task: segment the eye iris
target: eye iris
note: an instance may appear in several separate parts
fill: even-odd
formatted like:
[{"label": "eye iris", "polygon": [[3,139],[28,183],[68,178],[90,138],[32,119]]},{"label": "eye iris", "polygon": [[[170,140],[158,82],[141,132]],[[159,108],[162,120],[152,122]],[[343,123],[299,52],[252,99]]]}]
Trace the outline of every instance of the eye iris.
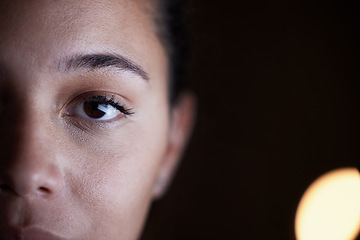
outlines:
[{"label": "eye iris", "polygon": [[100,103],[94,102],[85,102],[84,105],[84,111],[89,117],[94,118],[99,118],[103,117],[106,113],[103,111],[99,109],[99,105],[101,105]]}]

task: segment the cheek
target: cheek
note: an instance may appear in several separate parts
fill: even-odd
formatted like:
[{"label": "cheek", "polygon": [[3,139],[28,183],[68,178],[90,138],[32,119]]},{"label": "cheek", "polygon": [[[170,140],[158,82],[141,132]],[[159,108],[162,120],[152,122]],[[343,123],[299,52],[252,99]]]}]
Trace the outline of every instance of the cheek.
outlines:
[{"label": "cheek", "polygon": [[[99,231],[113,232],[114,235],[133,234],[139,232],[141,228],[151,201],[153,186],[159,166],[166,152],[167,140],[167,130],[166,111],[158,118],[147,116],[146,120],[140,115],[136,121],[125,125],[118,129],[114,129],[101,134],[95,134],[87,135],[87,140],[81,141],[73,137],[68,142],[72,143],[65,147],[67,154],[66,166],[64,168],[65,181],[68,185],[67,190],[71,197],[71,201],[80,206],[83,211],[87,214],[93,225],[98,226]],[[128,236],[124,239],[133,239]]]}]

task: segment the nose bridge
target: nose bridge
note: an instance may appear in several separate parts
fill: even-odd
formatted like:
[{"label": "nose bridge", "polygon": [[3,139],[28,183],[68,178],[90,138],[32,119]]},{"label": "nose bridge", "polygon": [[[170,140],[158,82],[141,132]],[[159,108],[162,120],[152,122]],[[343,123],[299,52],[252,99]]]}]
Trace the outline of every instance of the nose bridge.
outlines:
[{"label": "nose bridge", "polygon": [[20,155],[25,155],[29,158],[38,159],[38,161],[47,155],[52,155],[55,150],[54,148],[55,141],[53,131],[51,124],[51,120],[47,117],[46,110],[41,110],[41,107],[27,107],[26,112],[18,123],[16,129],[15,129],[18,141],[17,146],[18,151],[17,153],[21,159],[22,158],[25,157]]},{"label": "nose bridge", "polygon": [[58,192],[62,185],[62,175],[56,159],[56,141],[54,132],[51,126],[51,122],[45,111],[38,105],[32,103],[32,106],[24,107],[24,111],[19,120],[14,126],[13,133],[15,136],[11,148],[12,153],[8,154],[9,159],[5,159],[5,167],[2,179],[1,186],[9,191],[21,196],[26,195],[33,194],[50,195]]}]

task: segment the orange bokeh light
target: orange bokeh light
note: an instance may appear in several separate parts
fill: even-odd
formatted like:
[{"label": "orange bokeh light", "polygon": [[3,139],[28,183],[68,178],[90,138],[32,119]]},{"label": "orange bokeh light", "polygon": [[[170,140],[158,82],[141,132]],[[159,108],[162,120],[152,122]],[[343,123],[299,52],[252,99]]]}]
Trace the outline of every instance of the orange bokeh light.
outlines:
[{"label": "orange bokeh light", "polygon": [[296,239],[303,240],[317,240],[321,239],[332,240],[354,240],[360,231],[360,175],[357,169],[353,168],[342,168],[325,174],[314,181],[306,191],[301,199],[296,213],[295,226]]}]

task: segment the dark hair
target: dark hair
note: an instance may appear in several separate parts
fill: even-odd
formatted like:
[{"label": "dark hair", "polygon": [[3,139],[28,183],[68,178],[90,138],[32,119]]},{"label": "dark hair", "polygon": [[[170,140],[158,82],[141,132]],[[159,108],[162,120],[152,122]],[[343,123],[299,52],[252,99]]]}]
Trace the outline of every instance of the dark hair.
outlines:
[{"label": "dark hair", "polygon": [[184,87],[185,78],[184,77],[187,63],[188,53],[188,43],[184,13],[184,0],[159,0],[160,18],[158,19],[160,27],[161,37],[163,39],[165,47],[168,53],[169,61],[169,97],[171,104],[175,103],[180,93]]}]

